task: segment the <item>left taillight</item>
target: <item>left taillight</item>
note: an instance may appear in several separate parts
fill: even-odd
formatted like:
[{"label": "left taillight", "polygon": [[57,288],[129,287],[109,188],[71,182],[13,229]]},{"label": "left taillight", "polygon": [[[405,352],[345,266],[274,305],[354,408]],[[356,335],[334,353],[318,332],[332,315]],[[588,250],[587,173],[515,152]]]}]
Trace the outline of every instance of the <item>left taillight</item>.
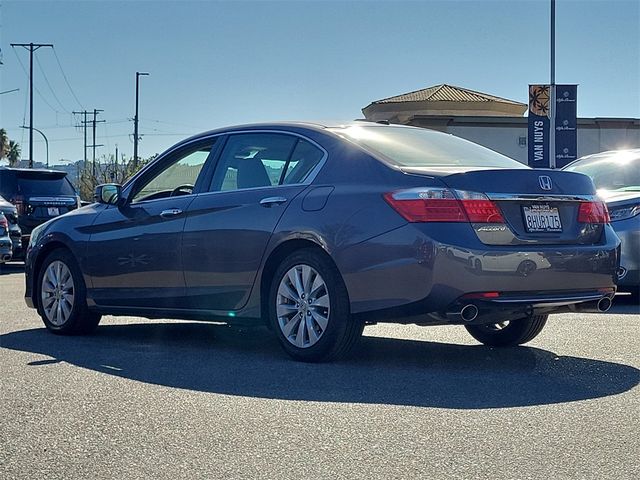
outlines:
[{"label": "left taillight", "polygon": [[610,222],[609,212],[605,203],[601,201],[591,201],[589,202],[581,202],[579,207],[578,216],[578,223],[601,224],[611,223]]},{"label": "left taillight", "polygon": [[391,192],[384,194],[385,200],[402,216],[408,221],[416,223],[430,222],[504,223],[504,219],[498,206],[485,195],[481,193],[440,188],[417,188]]},{"label": "left taillight", "polygon": [[0,226],[4,231],[4,229],[8,229],[8,222],[4,215],[0,217]]}]

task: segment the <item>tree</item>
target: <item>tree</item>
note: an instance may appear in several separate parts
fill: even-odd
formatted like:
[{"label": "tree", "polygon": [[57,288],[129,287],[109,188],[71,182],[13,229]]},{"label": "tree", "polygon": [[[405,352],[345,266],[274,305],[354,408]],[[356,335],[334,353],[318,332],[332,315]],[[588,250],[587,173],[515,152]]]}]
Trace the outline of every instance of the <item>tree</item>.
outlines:
[{"label": "tree", "polygon": [[21,148],[19,144],[12,140],[9,142],[8,149],[6,153],[7,158],[9,163],[9,167],[14,167],[18,165],[20,159],[21,153]]},{"label": "tree", "polygon": [[96,185],[107,183],[114,183],[123,184],[138,171],[157,156],[157,154],[145,159],[139,159],[135,166],[132,159],[127,160],[123,157],[117,163],[112,155],[104,156],[96,162],[95,169],[95,177],[93,174],[93,168],[90,162],[86,163],[84,168],[79,173],[76,187],[82,199],[86,201],[93,201],[93,196]]},{"label": "tree", "polygon": [[9,141],[8,136],[6,131],[4,128],[0,129],[0,160],[5,159],[3,158],[7,157],[9,146]]}]

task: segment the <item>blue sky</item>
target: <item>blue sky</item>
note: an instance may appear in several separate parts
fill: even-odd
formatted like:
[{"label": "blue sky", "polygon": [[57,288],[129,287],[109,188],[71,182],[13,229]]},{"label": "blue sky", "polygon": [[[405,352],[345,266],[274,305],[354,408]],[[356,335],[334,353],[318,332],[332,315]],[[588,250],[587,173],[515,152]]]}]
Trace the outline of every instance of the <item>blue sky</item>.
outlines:
[{"label": "blue sky", "polygon": [[[119,150],[131,156],[136,70],[151,73],[141,79],[140,112],[140,156],[146,157],[163,150],[188,135],[225,125],[272,120],[347,120],[362,117],[361,109],[375,100],[446,82],[526,103],[528,84],[549,82],[549,0],[465,1],[297,1],[293,2],[99,1],[0,1],[0,6],[0,42],[4,65],[0,66],[0,92],[20,87],[19,92],[0,95],[0,126],[21,143],[25,159],[28,154],[28,132],[17,127],[28,122],[28,79],[19,62],[28,69],[28,51],[10,47],[10,43],[53,43],[56,49],[38,49],[35,64],[34,124],[49,138],[51,164],[60,159],[77,160],[83,157],[83,135],[69,111],[103,109],[97,129],[98,156]],[[557,0],[556,82],[578,84],[578,115],[582,117],[640,117],[640,0]],[[45,161],[44,143],[38,133],[34,134],[34,159]]]}]

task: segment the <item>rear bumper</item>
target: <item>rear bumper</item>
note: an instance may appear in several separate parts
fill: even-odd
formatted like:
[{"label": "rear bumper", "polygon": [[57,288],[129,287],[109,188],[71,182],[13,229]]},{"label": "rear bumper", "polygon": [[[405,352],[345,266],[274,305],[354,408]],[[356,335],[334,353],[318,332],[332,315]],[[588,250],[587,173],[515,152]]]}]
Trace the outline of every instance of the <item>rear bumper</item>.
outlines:
[{"label": "rear bumper", "polygon": [[[573,304],[571,298],[576,295],[603,295],[602,291],[613,291],[619,259],[619,240],[609,225],[605,228],[604,241],[597,245],[488,246],[481,243],[471,228],[464,224],[409,224],[364,243],[351,247],[336,255],[338,267],[342,273],[350,296],[352,313],[393,320],[402,317],[446,312],[464,295],[482,292],[499,292],[502,298],[523,296],[522,306],[532,305],[533,299],[555,297],[560,304],[543,308],[555,309],[589,300],[580,298]],[[508,310],[506,301],[492,303],[495,309]]]}]

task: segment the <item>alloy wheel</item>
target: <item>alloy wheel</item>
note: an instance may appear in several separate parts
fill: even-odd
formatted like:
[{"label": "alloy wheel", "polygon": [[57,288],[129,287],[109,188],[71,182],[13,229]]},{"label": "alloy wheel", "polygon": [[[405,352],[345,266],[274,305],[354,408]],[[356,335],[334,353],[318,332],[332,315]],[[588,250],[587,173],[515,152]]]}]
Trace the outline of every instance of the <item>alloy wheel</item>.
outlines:
[{"label": "alloy wheel", "polygon": [[73,277],[70,270],[66,264],[59,260],[55,260],[49,264],[42,278],[41,293],[41,303],[43,311],[47,318],[53,325],[58,327],[64,325],[69,319],[73,309],[74,301],[74,284]]},{"label": "alloy wheel", "polygon": [[313,268],[308,265],[300,264],[293,267],[284,275],[280,281],[276,298],[276,312],[278,325],[283,335],[290,343],[299,348],[307,348],[316,344],[327,329],[330,315],[330,300],[327,286],[321,275]]}]

